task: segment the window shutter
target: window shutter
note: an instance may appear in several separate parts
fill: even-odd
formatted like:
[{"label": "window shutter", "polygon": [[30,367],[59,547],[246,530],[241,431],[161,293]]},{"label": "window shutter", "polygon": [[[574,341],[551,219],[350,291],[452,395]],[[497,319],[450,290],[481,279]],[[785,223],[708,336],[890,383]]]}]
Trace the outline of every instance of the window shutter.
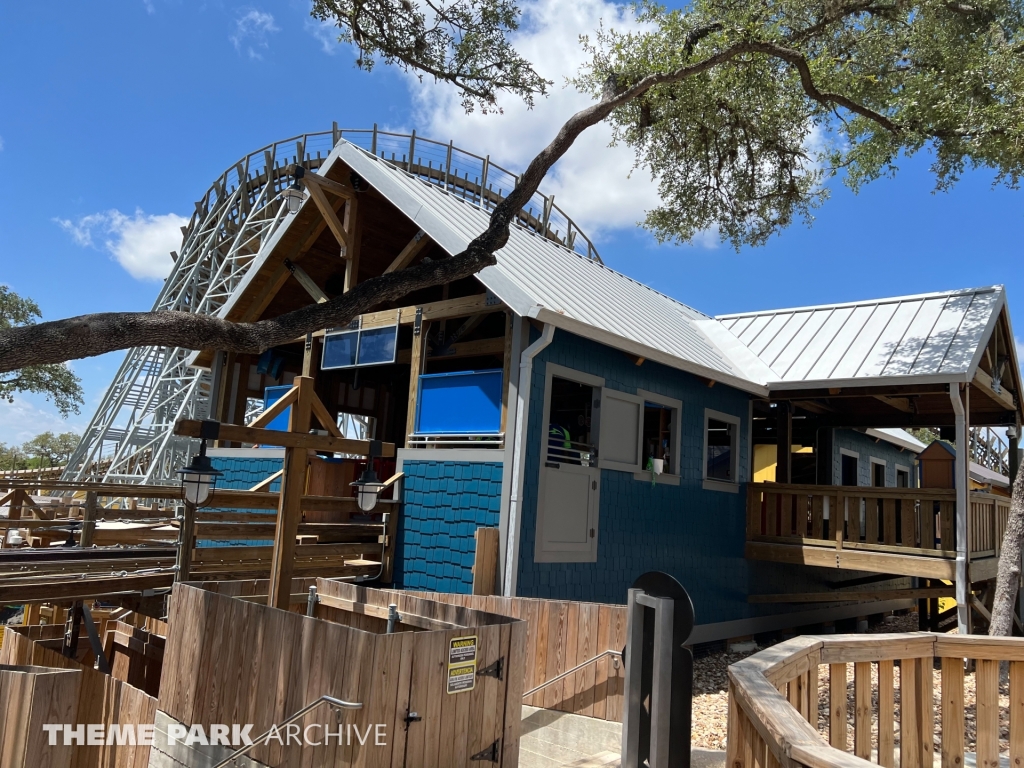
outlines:
[{"label": "window shutter", "polygon": [[643,398],[603,387],[600,411],[600,442],[598,456],[600,468],[633,472],[640,471],[642,458]]}]

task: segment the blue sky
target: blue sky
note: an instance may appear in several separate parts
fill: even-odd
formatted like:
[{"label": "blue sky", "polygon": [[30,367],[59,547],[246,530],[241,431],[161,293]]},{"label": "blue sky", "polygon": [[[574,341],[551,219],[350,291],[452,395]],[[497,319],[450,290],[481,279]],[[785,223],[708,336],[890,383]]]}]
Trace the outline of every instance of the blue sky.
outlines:
[{"label": "blue sky", "polygon": [[[179,220],[225,167],[264,144],[300,133],[329,129],[333,119],[344,127],[388,127],[448,141],[519,169],[585,99],[559,86],[581,59],[574,36],[595,26],[598,19],[628,25],[620,9],[602,0],[581,0],[570,5],[552,0],[529,0],[520,47],[558,87],[533,113],[508,100],[504,115],[464,117],[451,92],[379,65],[370,75],[353,68],[353,54],[333,41],[335,33],[309,19],[307,2],[256,3],[125,0],[117,3],[1,4],[0,17],[0,171],[8,181],[0,190],[0,282],[38,301],[46,319],[97,311],[149,309],[160,287],[154,275],[170,266],[169,251]],[[991,188],[988,173],[970,173],[952,193],[933,194],[926,156],[907,161],[897,178],[874,183],[856,197],[838,185],[811,229],[795,226],[764,247],[736,253],[707,239],[688,247],[659,247],[635,225],[654,190],[641,173],[626,181],[630,157],[604,147],[608,136],[598,129],[569,154],[547,186],[562,207],[592,234],[606,263],[708,313],[820,303],[1001,283],[1007,285],[1013,311],[1024,301],[1024,269],[1021,265],[1024,216],[1021,193]],[[41,397],[20,397],[14,405],[0,404],[0,442],[20,442],[45,429],[83,428],[123,356],[119,353],[73,363],[85,386],[87,402],[81,415],[64,423]]]}]

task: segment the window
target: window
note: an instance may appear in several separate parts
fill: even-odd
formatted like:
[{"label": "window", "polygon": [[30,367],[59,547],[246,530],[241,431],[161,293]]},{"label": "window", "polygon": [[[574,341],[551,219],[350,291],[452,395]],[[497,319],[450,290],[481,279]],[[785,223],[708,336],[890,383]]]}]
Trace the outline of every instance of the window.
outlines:
[{"label": "window", "polygon": [[875,487],[886,487],[886,462],[873,458],[871,459],[872,477],[872,485]]},{"label": "window", "polygon": [[592,417],[596,387],[553,375],[550,386],[550,412],[548,422],[548,438],[546,442],[546,461],[590,466],[594,459],[595,440],[592,431]]},{"label": "window", "polygon": [[844,449],[840,449],[841,453],[841,474],[840,483],[844,486],[857,486],[859,483],[859,454],[848,451]]},{"label": "window", "polygon": [[398,325],[363,329],[357,328],[338,331],[331,330],[326,333],[324,338],[321,369],[326,370],[393,363],[396,357]]},{"label": "window", "polygon": [[679,428],[682,405],[681,401],[638,389],[637,395],[643,398],[643,423],[641,441],[641,470],[635,473],[635,479],[650,482],[652,475],[649,462],[653,460],[661,462],[660,473],[655,475],[655,482],[676,485],[679,480]]},{"label": "window", "polygon": [[909,467],[905,467],[900,465],[896,465],[896,486],[902,488],[910,487],[910,471]]},{"label": "window", "polygon": [[738,492],[738,452],[740,419],[736,417],[708,409],[705,413],[704,466],[704,488],[710,490],[723,490]]}]

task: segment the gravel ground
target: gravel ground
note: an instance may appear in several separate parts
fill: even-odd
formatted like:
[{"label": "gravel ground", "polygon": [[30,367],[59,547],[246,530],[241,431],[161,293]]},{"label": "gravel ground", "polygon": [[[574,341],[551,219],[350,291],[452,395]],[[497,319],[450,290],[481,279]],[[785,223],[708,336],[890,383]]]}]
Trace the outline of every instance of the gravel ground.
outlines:
[{"label": "gravel ground", "polygon": [[[727,723],[727,667],[757,651],[743,654],[719,652],[694,660],[693,724],[691,742],[692,746],[723,751],[726,747]],[[915,612],[902,616],[891,616],[868,631],[874,633],[910,632],[918,630],[918,617]],[[966,749],[974,752],[974,675],[966,675],[965,680]],[[828,666],[822,666],[819,672],[819,729],[827,740],[828,734]],[[849,751],[853,749],[853,664],[848,666],[849,725],[848,730]],[[1002,748],[1008,748],[1005,741],[1008,736],[1008,721],[1005,708],[1008,704],[1008,692],[1005,686],[1001,688],[1001,710],[1004,721]],[[898,746],[899,697],[898,686],[899,674],[896,670],[896,718],[897,724],[896,745]],[[940,679],[937,673],[935,679],[936,715],[940,698]],[[873,678],[877,684],[877,665],[873,665]],[[877,745],[877,725],[872,742]],[[940,732],[937,719],[936,732]],[[877,712],[877,692],[875,706]]]}]

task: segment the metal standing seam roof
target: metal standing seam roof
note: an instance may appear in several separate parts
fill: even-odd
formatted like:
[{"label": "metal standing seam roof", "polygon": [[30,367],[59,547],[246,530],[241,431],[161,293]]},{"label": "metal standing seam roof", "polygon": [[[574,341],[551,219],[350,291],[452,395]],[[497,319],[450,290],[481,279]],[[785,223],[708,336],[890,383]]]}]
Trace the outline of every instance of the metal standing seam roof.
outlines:
[{"label": "metal standing seam roof", "polygon": [[[708,316],[626,276],[524,228],[512,226],[508,243],[496,253],[498,265],[482,270],[476,277],[494,294],[521,316],[531,317],[672,367],[715,378],[744,390],[767,394],[764,386],[751,376],[743,360],[737,360],[713,341],[717,323]],[[481,208],[386,163],[352,144],[342,144],[336,149],[340,159],[357,172],[450,254],[459,253],[487,226],[489,214]],[[748,362],[757,365],[756,359],[748,355]]]},{"label": "metal standing seam roof", "polygon": [[769,369],[772,377],[766,381],[774,390],[820,383],[828,386],[884,383],[886,379],[905,384],[932,380],[953,381],[973,378],[984,344],[1006,301],[1002,285],[982,288],[908,296],[880,300],[726,315],[715,318]]},{"label": "metal standing seam roof", "polygon": [[[999,286],[850,303],[733,314],[713,318],[528,229],[513,224],[508,243],[496,253],[498,263],[476,275],[485,287],[516,312],[636,355],[762,395],[777,389],[895,383],[966,381],[973,378],[986,340],[1006,302],[1004,288]],[[451,255],[459,252],[487,226],[489,213],[480,207],[393,166],[351,143],[340,141],[319,171],[322,175],[338,160],[350,166]],[[239,299],[273,248],[267,246],[218,314],[224,315]],[[270,246],[283,236],[287,223],[274,234]]]}]

